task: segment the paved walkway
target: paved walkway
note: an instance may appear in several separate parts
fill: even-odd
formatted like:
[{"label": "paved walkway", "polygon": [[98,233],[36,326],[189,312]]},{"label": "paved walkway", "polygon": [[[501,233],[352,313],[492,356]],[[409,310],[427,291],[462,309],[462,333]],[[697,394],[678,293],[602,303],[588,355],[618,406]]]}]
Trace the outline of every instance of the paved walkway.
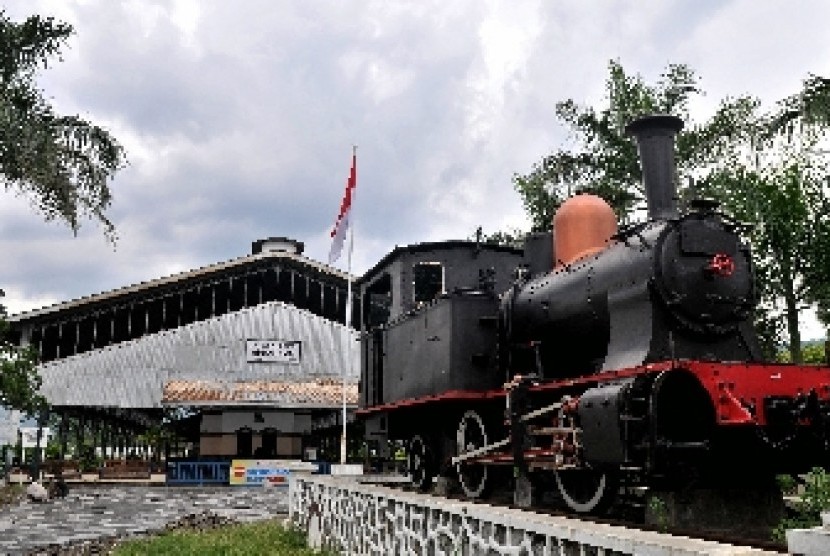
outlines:
[{"label": "paved walkway", "polygon": [[112,536],[122,536],[158,530],[182,517],[207,512],[241,521],[255,521],[288,514],[288,488],[230,487],[169,487],[112,485],[78,486],[72,485],[68,497],[43,503],[24,501],[16,505],[0,507],[0,554],[22,554],[47,545],[61,544]]}]

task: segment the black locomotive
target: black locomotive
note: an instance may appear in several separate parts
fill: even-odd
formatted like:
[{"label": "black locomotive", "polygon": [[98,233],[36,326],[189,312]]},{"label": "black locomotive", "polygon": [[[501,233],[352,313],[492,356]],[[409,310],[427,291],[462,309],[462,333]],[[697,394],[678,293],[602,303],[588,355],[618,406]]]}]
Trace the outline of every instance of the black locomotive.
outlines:
[{"label": "black locomotive", "polygon": [[555,218],[552,233],[532,236],[523,250],[470,242],[444,242],[397,248],[360,279],[362,330],[361,411],[369,443],[382,451],[387,440],[407,440],[411,481],[425,489],[436,474],[454,478],[468,498],[482,497],[494,483],[509,478],[516,487],[516,502],[527,503],[527,486],[549,485],[573,511],[596,512],[626,488],[684,489],[689,485],[766,484],[775,473],[803,471],[830,461],[830,368],[763,363],[751,321],[756,298],[750,249],[740,239],[737,226],[709,200],[695,199],[681,215],[674,183],[674,137],[683,125],[677,117],[657,115],[636,120],[627,128],[639,146],[649,216],[645,221],[618,229],[612,210],[598,197],[580,194],[562,204]]}]

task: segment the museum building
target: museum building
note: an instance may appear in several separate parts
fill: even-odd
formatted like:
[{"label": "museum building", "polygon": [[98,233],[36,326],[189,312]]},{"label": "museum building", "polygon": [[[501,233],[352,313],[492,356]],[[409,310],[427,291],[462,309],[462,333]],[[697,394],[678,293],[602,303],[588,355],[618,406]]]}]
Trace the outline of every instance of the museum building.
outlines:
[{"label": "museum building", "polygon": [[[191,415],[189,432],[179,425],[178,435],[188,437],[199,456],[300,458],[338,441],[343,403],[351,414],[357,406],[359,357],[358,331],[346,327],[347,274],[303,256],[303,243],[277,236],[253,242],[251,255],[10,316],[9,320],[20,345],[33,345],[40,355],[41,391],[60,420],[58,435],[63,446],[72,428],[91,436],[104,457],[122,456],[140,434],[169,421],[172,415]],[[353,322],[359,322],[359,303],[356,299]]]}]

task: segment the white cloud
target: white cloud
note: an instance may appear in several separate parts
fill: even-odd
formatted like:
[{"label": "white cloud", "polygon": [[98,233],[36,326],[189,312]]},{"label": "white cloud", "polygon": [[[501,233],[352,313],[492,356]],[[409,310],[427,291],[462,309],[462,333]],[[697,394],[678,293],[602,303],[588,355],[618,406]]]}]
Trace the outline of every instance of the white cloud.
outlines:
[{"label": "white cloud", "polygon": [[9,314],[14,314],[33,309],[48,306],[65,300],[56,295],[50,295],[47,293],[42,293],[32,297],[28,297],[25,293],[16,288],[5,290],[5,297],[0,298],[0,304],[3,304]]},{"label": "white cloud", "polygon": [[479,25],[478,34],[480,49],[479,59],[468,79],[471,98],[467,98],[467,134],[474,141],[485,140],[492,135],[504,108],[506,96],[521,89],[518,85],[526,74],[527,64],[536,40],[542,30],[539,23],[538,3],[510,5],[488,2],[489,13]]},{"label": "white cloud", "polygon": [[608,61],[618,58],[626,69],[654,80],[668,62],[686,62],[698,71],[709,94],[696,108],[702,115],[722,96],[750,92],[771,101],[796,90],[809,72],[830,74],[830,52],[822,30],[830,9],[820,2],[799,2],[797,8],[770,0],[642,2],[610,0],[568,3],[539,1],[305,2],[197,0],[88,1],[12,0],[5,12],[16,20],[34,12],[70,21],[77,29],[62,62],[42,72],[41,85],[59,111],[80,114],[109,128],[127,147],[131,164],[114,180],[112,216],[121,236],[115,253],[94,224],[84,226],[77,239],[61,225],[44,223],[22,200],[9,195],[0,206],[0,257],[0,285],[8,291],[7,303],[20,307],[46,299],[68,299],[247,254],[252,239],[281,234],[305,241],[307,255],[325,261],[329,230],[342,194],[352,144],[358,144],[357,248],[354,269],[361,273],[397,244],[470,236],[479,224],[488,232],[524,225],[525,218],[510,178],[568,140],[554,114],[556,101],[568,98],[587,104],[602,102]]}]

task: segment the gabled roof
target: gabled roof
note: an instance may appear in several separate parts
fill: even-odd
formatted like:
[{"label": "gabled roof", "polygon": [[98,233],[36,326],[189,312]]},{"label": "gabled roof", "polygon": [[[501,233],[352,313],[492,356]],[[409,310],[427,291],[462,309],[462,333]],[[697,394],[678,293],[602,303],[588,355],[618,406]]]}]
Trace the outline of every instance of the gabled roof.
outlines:
[{"label": "gabled roof", "polygon": [[350,275],[339,270],[302,256],[282,251],[269,251],[245,256],[150,280],[95,294],[16,314],[7,318],[10,323],[19,323],[52,314],[78,309],[97,304],[116,302],[120,299],[149,292],[153,290],[174,285],[178,283],[197,279],[235,270],[267,261],[286,260],[311,268],[321,273],[330,275],[346,281]]}]

